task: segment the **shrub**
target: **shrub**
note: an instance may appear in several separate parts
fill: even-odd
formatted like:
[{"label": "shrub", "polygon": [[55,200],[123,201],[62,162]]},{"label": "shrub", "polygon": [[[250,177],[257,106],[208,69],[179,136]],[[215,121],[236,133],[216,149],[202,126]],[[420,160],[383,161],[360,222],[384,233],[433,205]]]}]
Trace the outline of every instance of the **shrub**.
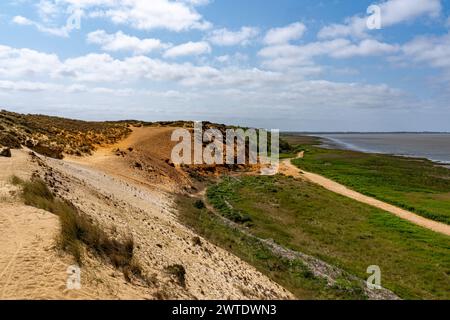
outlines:
[{"label": "shrub", "polygon": [[193,237],[192,242],[194,246],[202,246],[202,242],[200,238],[198,236],[194,236],[196,237]]},{"label": "shrub", "polygon": [[14,175],[12,177],[11,175],[10,181],[13,185],[17,186],[22,184],[24,181],[20,178]]},{"label": "shrub", "polygon": [[9,132],[0,132],[0,145],[14,149],[19,149],[21,148],[21,144],[18,138],[13,133]]},{"label": "shrub", "polygon": [[57,159],[63,159],[63,152],[65,150],[61,147],[55,146],[51,146],[41,143],[39,143],[35,146],[31,147],[32,150],[36,152],[45,156]]},{"label": "shrub", "polygon": [[179,264],[175,264],[167,267],[166,266],[166,271],[170,274],[174,276],[181,287],[186,287],[186,272],[185,267]]},{"label": "shrub", "polygon": [[195,208],[200,209],[200,210],[205,208],[205,205],[203,201],[201,200],[197,200],[196,202],[195,200],[194,206]]}]

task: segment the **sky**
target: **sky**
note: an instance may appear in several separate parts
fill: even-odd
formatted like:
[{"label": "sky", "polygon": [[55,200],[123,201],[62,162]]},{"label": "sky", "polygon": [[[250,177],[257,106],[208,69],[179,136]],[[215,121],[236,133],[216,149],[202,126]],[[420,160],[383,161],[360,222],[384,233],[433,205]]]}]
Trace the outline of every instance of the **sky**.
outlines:
[{"label": "sky", "polygon": [[163,120],[200,120],[288,131],[450,131],[450,0],[385,0],[377,1],[321,0],[8,0],[0,2],[0,108],[23,113],[41,113],[87,120],[137,119],[150,121]]}]

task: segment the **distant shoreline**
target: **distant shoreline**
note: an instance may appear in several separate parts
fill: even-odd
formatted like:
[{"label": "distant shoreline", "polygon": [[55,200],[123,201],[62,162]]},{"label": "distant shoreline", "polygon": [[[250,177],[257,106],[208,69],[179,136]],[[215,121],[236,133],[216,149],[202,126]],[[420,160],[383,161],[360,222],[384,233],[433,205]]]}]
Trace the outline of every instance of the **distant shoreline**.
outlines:
[{"label": "distant shoreline", "polygon": [[[418,149],[402,148],[401,141],[398,141],[399,145],[398,148],[395,144],[388,144],[384,145],[372,143],[371,139],[364,141],[345,141],[335,137],[330,137],[327,135],[347,135],[351,136],[364,135],[393,135],[397,134],[401,135],[401,133],[335,133],[336,134],[328,133],[318,133],[314,134],[308,134],[308,136],[313,136],[321,140],[319,147],[331,149],[351,150],[365,153],[380,154],[384,154],[409,158],[414,159],[426,159],[436,164],[450,169],[450,152],[447,156],[443,155],[436,155],[429,153],[432,151],[424,149],[420,150],[420,143]],[[430,135],[450,135],[450,133],[403,133],[403,135],[407,135],[411,134],[416,135],[423,135],[421,134]],[[448,149],[450,146],[450,139],[447,147]],[[393,149],[398,150],[396,153]]]},{"label": "distant shoreline", "polygon": [[407,131],[379,132],[369,132],[347,131],[334,131],[330,132],[322,131],[324,132],[319,131],[315,132],[311,131],[284,131],[280,132],[283,134],[306,135],[315,135],[319,134],[323,135],[340,134],[365,134],[369,135],[370,134],[425,134],[423,135],[432,134],[450,134],[450,131],[437,132],[429,131],[418,131],[420,132]]}]

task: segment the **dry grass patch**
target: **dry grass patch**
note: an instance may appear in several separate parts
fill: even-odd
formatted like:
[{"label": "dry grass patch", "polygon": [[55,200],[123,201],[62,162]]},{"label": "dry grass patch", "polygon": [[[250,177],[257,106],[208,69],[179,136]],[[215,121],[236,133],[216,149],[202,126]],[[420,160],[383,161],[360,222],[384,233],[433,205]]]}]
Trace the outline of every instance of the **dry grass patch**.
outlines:
[{"label": "dry grass patch", "polygon": [[126,237],[121,241],[115,239],[111,239],[97,224],[90,220],[87,216],[80,214],[74,206],[68,202],[55,197],[49,189],[44,181],[40,179],[34,179],[30,181],[25,181],[13,175],[11,182],[22,187],[22,197],[26,205],[32,206],[40,209],[48,211],[59,216],[60,220],[61,230],[58,240],[59,247],[72,255],[78,264],[82,265],[82,245],[84,245],[98,256],[109,262],[115,267],[123,272],[127,281],[131,281],[132,277],[138,277],[144,279],[142,269],[134,258],[134,242],[131,236]]}]

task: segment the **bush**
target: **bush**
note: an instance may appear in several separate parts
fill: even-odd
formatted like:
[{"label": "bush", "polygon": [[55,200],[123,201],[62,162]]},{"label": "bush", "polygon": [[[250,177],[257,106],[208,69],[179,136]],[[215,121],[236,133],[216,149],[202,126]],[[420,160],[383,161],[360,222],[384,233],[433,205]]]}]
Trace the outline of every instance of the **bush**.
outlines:
[{"label": "bush", "polygon": [[171,265],[167,267],[166,266],[166,271],[170,274],[176,277],[177,281],[181,287],[186,287],[186,272],[185,267],[179,264],[174,264],[176,265]]},{"label": "bush", "polygon": [[62,147],[52,146],[47,145],[42,143],[39,143],[35,146],[31,147],[32,150],[38,153],[51,158],[58,159],[63,159],[63,153],[64,149]]},{"label": "bush", "polygon": [[198,236],[194,236],[196,237],[193,237],[192,242],[194,246],[202,246],[202,242],[200,238]]},{"label": "bush", "polygon": [[205,208],[205,205],[203,201],[201,200],[197,200],[196,202],[195,200],[194,206],[195,208],[200,209],[200,210]]},{"label": "bush", "polygon": [[283,153],[287,153],[292,152],[294,148],[289,144],[286,140],[280,139],[280,146],[279,144],[280,152]]},{"label": "bush", "polygon": [[0,145],[14,149],[20,149],[21,147],[21,143],[17,137],[12,133],[8,132],[0,132]]},{"label": "bush", "polygon": [[14,185],[17,186],[22,184],[24,181],[20,178],[14,175],[10,178],[10,182]]}]

